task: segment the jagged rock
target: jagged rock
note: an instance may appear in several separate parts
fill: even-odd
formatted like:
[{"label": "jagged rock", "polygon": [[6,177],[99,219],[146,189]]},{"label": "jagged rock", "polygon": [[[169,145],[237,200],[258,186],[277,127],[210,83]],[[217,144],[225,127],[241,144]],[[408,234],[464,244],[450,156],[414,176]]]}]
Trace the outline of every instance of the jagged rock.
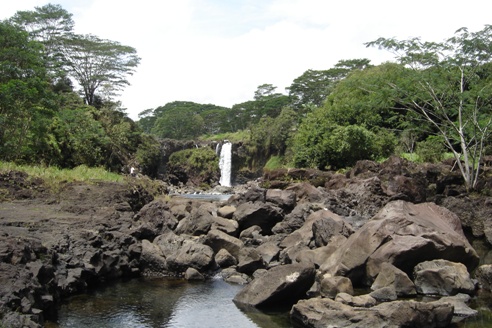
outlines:
[{"label": "jagged rock", "polygon": [[261,256],[254,248],[249,247],[245,247],[240,250],[238,258],[238,262],[236,270],[239,272],[248,274],[249,275],[253,274],[257,269],[262,269],[266,267],[266,265]]},{"label": "jagged rock", "polygon": [[261,227],[263,234],[267,235],[271,234],[271,230],[274,225],[279,222],[283,219],[283,217],[281,209],[271,204],[267,203],[258,202],[252,203],[253,202],[248,202],[239,205],[234,213],[233,218],[238,222],[241,231],[255,225],[257,225]]},{"label": "jagged rock", "polygon": [[253,239],[258,238],[262,231],[261,227],[256,225],[255,225],[241,231],[239,238],[243,240],[246,239]]},{"label": "jagged rock", "polygon": [[158,200],[145,205],[134,217],[135,222],[136,220],[136,225],[133,229],[132,237],[133,236],[139,239],[147,239],[152,241],[156,236],[161,234],[166,230],[172,230],[177,226],[178,222],[171,214],[168,204],[162,201]]},{"label": "jagged rock", "polygon": [[148,270],[152,272],[161,273],[166,272],[167,268],[166,260],[163,253],[161,249],[158,245],[154,244],[149,241],[144,239],[142,242],[142,251],[140,261],[141,266],[144,270]]},{"label": "jagged rock", "polygon": [[194,268],[199,271],[202,271],[208,269],[212,263],[214,258],[214,251],[209,246],[201,244],[192,240],[185,240],[181,248],[175,253],[166,256],[166,263],[169,270],[176,273],[181,273],[190,267]]},{"label": "jagged rock", "polygon": [[354,296],[350,294],[341,292],[342,293],[337,294],[334,301],[338,302],[354,307],[359,307],[366,308],[375,306],[377,304],[377,300],[371,296],[367,294],[364,295]]},{"label": "jagged rock", "polygon": [[205,278],[200,272],[193,268],[189,268],[185,271],[184,278],[187,280],[192,281],[190,280],[196,281],[200,281],[205,280]]},{"label": "jagged rock", "polygon": [[219,216],[224,218],[231,219],[233,218],[233,215],[237,208],[231,205],[226,205],[221,207],[220,207],[217,212]]},{"label": "jagged rock", "polygon": [[276,243],[272,242],[266,242],[257,247],[256,250],[260,255],[265,263],[268,264],[274,261],[278,261],[279,254],[281,249],[278,247]]},{"label": "jagged rock", "polygon": [[449,327],[453,316],[453,306],[449,304],[439,304],[409,301],[397,301],[384,303],[368,308],[353,307],[327,298],[314,298],[306,300],[302,300],[293,306],[290,312],[291,319],[294,323],[303,327],[323,328],[327,327],[366,328],[376,328],[383,327],[388,328],[411,327],[420,327],[424,328],[439,327]]},{"label": "jagged rock", "polygon": [[467,318],[473,317],[477,315],[478,311],[470,308],[467,304],[470,302],[471,298],[468,294],[458,294],[454,296],[448,296],[440,298],[438,301],[434,301],[434,303],[441,304],[445,304],[445,303],[453,305],[454,309],[454,315],[453,322],[459,322]]},{"label": "jagged rock", "polygon": [[338,215],[328,210],[321,210],[311,214],[320,217],[312,222],[312,231],[316,247],[320,247],[328,245],[333,237],[341,235],[345,237],[349,237],[354,231],[351,225]]},{"label": "jagged rock", "polygon": [[321,279],[320,284],[319,282],[320,288],[320,295],[323,297],[334,299],[338,293],[345,293],[350,295],[354,294],[352,283],[349,278],[337,276],[333,277],[325,275]]},{"label": "jagged rock", "polygon": [[213,217],[213,222],[211,226],[211,230],[214,229],[222,231],[232,236],[236,236],[238,231],[239,226],[237,222],[237,221],[231,219],[227,219],[220,217]]},{"label": "jagged rock", "polygon": [[228,268],[223,270],[218,274],[226,281],[226,282],[235,284],[244,285],[250,282],[251,278],[246,274],[237,272],[234,268]]},{"label": "jagged rock", "polygon": [[286,190],[295,192],[298,203],[303,202],[318,202],[322,201],[325,196],[323,192],[319,189],[315,187],[311,184],[302,182],[303,183],[296,183],[289,186]]},{"label": "jagged rock", "polygon": [[411,274],[415,265],[423,261],[441,258],[464,263],[471,269],[477,266],[479,258],[463,234],[458,217],[449,211],[432,203],[413,204],[402,201],[395,201],[388,204],[374,217],[361,228],[351,235],[343,245],[333,253],[321,267],[322,272],[327,272],[333,275],[340,275],[349,277],[353,281],[360,281],[369,285],[373,283],[381,268],[381,264],[387,262],[392,264],[406,273]]},{"label": "jagged rock", "polygon": [[379,302],[383,302],[396,301],[398,297],[397,294],[396,290],[394,285],[390,285],[372,291],[369,295],[373,298],[377,300]]},{"label": "jagged rock", "polygon": [[483,289],[485,290],[492,291],[492,265],[490,264],[486,264],[488,265],[483,265],[478,268],[475,273],[475,276],[478,281]]},{"label": "jagged rock", "polygon": [[273,234],[289,234],[302,227],[306,220],[309,215],[316,211],[324,208],[323,204],[300,203],[288,214],[285,217],[282,221],[277,223],[272,229]]},{"label": "jagged rock", "polygon": [[206,234],[211,228],[214,222],[214,217],[210,210],[209,206],[206,204],[202,204],[198,208],[194,207],[191,212],[189,216],[181,220],[178,224],[174,231],[178,235],[182,234],[186,234],[196,236]]},{"label": "jagged rock", "polygon": [[225,268],[233,266],[237,264],[237,259],[232,255],[225,249],[220,249],[215,256],[215,261],[221,268]]},{"label": "jagged rock", "polygon": [[295,192],[287,190],[275,189],[267,189],[266,194],[266,201],[274,204],[285,210],[292,210],[296,205],[296,196]]},{"label": "jagged rock", "polygon": [[240,250],[244,247],[244,243],[239,239],[229,235],[221,231],[215,229],[209,231],[205,237],[203,243],[211,247],[216,253],[222,249],[225,249],[232,255],[237,259],[239,258],[239,254]]},{"label": "jagged rock", "polygon": [[414,283],[410,279],[407,274],[402,271],[389,263],[382,263],[381,270],[378,275],[371,287],[371,290],[376,290],[385,287],[390,286],[394,286],[396,293],[399,297],[413,296],[416,295],[416,291]]},{"label": "jagged rock", "polygon": [[427,261],[417,264],[414,269],[414,281],[418,294],[437,295],[441,295],[446,296],[451,295],[455,295],[459,293],[473,294],[475,290],[475,285],[472,281],[465,265],[445,260],[438,259],[440,260]]},{"label": "jagged rock", "polygon": [[306,292],[309,290],[315,279],[315,267],[298,264],[288,264],[271,268],[268,272],[251,282],[235,296],[233,301],[239,306],[250,307],[265,308],[278,306],[282,304],[293,304],[302,298],[306,296]]}]

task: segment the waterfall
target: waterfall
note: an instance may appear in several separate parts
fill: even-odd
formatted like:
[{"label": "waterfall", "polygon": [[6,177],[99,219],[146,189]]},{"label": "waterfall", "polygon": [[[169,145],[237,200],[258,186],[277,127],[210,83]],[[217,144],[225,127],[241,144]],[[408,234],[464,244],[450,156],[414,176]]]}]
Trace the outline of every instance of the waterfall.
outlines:
[{"label": "waterfall", "polygon": [[231,170],[232,148],[232,143],[225,141],[221,148],[220,155],[219,166],[221,173],[220,181],[219,182],[221,186],[225,186],[230,187],[231,185]]}]

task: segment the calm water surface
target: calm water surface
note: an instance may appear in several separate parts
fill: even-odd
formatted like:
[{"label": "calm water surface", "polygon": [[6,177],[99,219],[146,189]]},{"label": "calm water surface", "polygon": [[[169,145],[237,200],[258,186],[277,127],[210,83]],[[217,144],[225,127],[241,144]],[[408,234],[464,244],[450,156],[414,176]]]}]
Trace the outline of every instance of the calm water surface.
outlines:
[{"label": "calm water surface", "polygon": [[244,313],[235,306],[232,300],[242,286],[232,285],[220,280],[193,283],[183,280],[164,278],[143,278],[125,282],[117,283],[102,289],[87,294],[75,296],[69,299],[60,307],[57,323],[48,323],[47,327],[53,328],[78,327],[92,327],[96,328],[111,327],[145,327],[188,328],[192,327],[243,328],[265,327],[280,328],[292,327],[288,318],[287,313],[267,314],[259,312]]}]

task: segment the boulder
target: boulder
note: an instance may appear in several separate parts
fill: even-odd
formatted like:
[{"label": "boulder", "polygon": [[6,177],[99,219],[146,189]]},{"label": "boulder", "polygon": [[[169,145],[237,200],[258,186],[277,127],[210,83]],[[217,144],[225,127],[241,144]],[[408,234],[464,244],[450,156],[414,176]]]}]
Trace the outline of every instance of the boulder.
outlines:
[{"label": "boulder", "polygon": [[240,231],[248,228],[252,226],[257,225],[261,227],[263,234],[267,235],[270,234],[272,229],[275,224],[281,221],[283,217],[281,209],[272,204],[259,202],[248,202],[239,205],[234,213],[233,217],[239,224]]},{"label": "boulder", "polygon": [[298,202],[318,202],[322,201],[325,196],[322,191],[311,184],[303,182],[299,183],[296,183],[289,186],[286,190],[295,192]]},{"label": "boulder", "polygon": [[236,265],[237,263],[237,259],[233,256],[225,249],[221,249],[214,257],[215,261],[219,267],[224,268],[230,267]]},{"label": "boulder", "polygon": [[145,239],[142,242],[142,250],[141,254],[140,261],[141,266],[144,271],[148,271],[156,273],[164,273],[167,269],[166,259],[165,258],[160,247],[156,245]]},{"label": "boulder", "polygon": [[240,250],[238,258],[238,263],[236,269],[238,272],[245,273],[249,275],[253,274],[257,269],[262,269],[266,267],[266,265],[261,256],[256,250],[257,249],[249,247],[245,247]]},{"label": "boulder", "polygon": [[412,296],[416,295],[416,291],[414,283],[410,279],[407,274],[402,271],[389,263],[383,263],[380,271],[376,279],[372,285],[370,289],[374,291],[384,287],[393,286],[397,295],[400,297],[405,297]]},{"label": "boulder", "polygon": [[189,267],[194,268],[199,271],[203,271],[209,268],[213,261],[214,257],[214,252],[211,247],[199,243],[193,240],[185,240],[179,250],[172,254],[166,256],[166,263],[169,271],[177,273],[184,273]]},{"label": "boulder", "polygon": [[393,285],[388,285],[390,286],[383,287],[375,290],[368,294],[378,302],[385,302],[396,301],[398,297],[396,291],[395,286]]},{"label": "boulder", "polygon": [[271,308],[283,305],[290,305],[294,304],[300,299],[306,297],[306,293],[310,288],[314,282],[315,278],[315,267],[298,264],[288,264],[271,268],[268,272],[251,282],[234,297],[234,303],[241,307]]},{"label": "boulder", "polygon": [[296,193],[290,190],[272,189],[267,189],[266,194],[266,201],[272,203],[281,208],[288,211],[292,210],[296,204]]},{"label": "boulder", "polygon": [[319,284],[320,286],[320,295],[323,297],[334,299],[338,293],[345,293],[350,295],[354,295],[354,290],[351,282],[349,278],[337,276],[333,277],[326,275],[322,277],[322,278]]},{"label": "boulder", "polygon": [[328,210],[323,210],[315,212],[311,215],[320,217],[312,223],[312,232],[316,247],[320,247],[328,245],[333,237],[341,235],[345,237],[349,237],[354,231],[351,225],[347,222],[340,216]]},{"label": "boulder", "polygon": [[453,316],[453,306],[450,304],[440,304],[410,301],[396,301],[384,303],[368,308],[353,307],[327,298],[313,298],[306,300],[302,300],[293,306],[290,312],[291,320],[297,325],[304,327],[322,328],[329,327],[360,328],[360,327],[373,328],[383,327],[388,328],[411,327],[420,327],[424,328],[439,327],[449,327]]},{"label": "boulder", "polygon": [[377,300],[371,296],[367,294],[364,295],[354,296],[350,294],[341,292],[343,293],[336,294],[335,301],[338,302],[354,307],[358,307],[367,308],[375,306],[377,304]]},{"label": "boulder", "polygon": [[481,265],[477,270],[476,269],[475,276],[479,283],[481,287],[485,290],[492,291],[492,264]]},{"label": "boulder", "polygon": [[229,219],[232,219],[233,217],[234,212],[236,211],[236,207],[235,207],[231,205],[227,205],[220,207],[217,212],[218,216]]},{"label": "boulder", "polygon": [[266,242],[257,247],[256,250],[260,255],[265,263],[268,264],[274,261],[278,261],[279,254],[281,249],[278,247],[276,243],[272,242]]},{"label": "boulder", "polygon": [[214,222],[214,217],[210,210],[209,206],[205,204],[198,207],[193,208],[190,215],[180,221],[174,231],[177,235],[184,234],[196,236],[206,234],[210,230],[212,225]]},{"label": "boulder", "polygon": [[213,217],[213,221],[211,226],[211,230],[214,229],[222,231],[232,236],[236,236],[239,226],[237,222],[237,221],[231,219],[227,219],[220,217]]},{"label": "boulder", "polygon": [[271,229],[274,234],[289,234],[302,227],[306,220],[308,216],[314,212],[319,210],[324,209],[324,205],[315,203],[300,203],[288,214],[285,217],[282,221],[278,223]]},{"label": "boulder", "polygon": [[467,305],[470,302],[471,298],[468,294],[458,294],[453,296],[447,296],[443,297],[433,303],[442,304],[446,304],[444,303],[451,304],[454,308],[454,315],[453,322],[459,322],[467,318],[473,317],[478,315],[478,311],[471,308]]},{"label": "boulder", "polygon": [[426,261],[418,264],[414,270],[414,281],[418,294],[436,295],[440,295],[444,296],[455,295],[459,293],[473,294],[475,290],[475,285],[472,281],[465,265],[445,260],[438,259],[440,260]]},{"label": "boulder", "polygon": [[222,249],[226,250],[238,260],[240,250],[244,247],[244,243],[239,239],[229,235],[219,230],[213,229],[208,232],[203,242],[206,245],[210,246],[213,250],[216,253]]},{"label": "boulder", "polygon": [[409,275],[413,273],[413,268],[420,262],[436,259],[446,259],[451,261],[464,263],[469,269],[475,268],[480,258],[464,236],[458,217],[448,210],[433,203],[414,204],[402,201],[395,201],[386,205],[381,211],[362,227],[349,237],[346,242],[331,255],[321,267],[322,272],[349,277],[354,282],[359,282],[366,285],[371,285],[379,273],[383,263],[387,262],[392,264]]},{"label": "boulder", "polygon": [[193,268],[188,268],[185,272],[184,277],[186,280],[191,281],[201,281],[205,279],[203,275],[200,272]]},{"label": "boulder", "polygon": [[160,200],[156,200],[142,207],[138,213],[134,217],[135,223],[132,234],[135,237],[139,239],[147,239],[151,241],[158,235],[162,234],[165,230],[173,230],[179,222],[171,213],[168,204]]}]

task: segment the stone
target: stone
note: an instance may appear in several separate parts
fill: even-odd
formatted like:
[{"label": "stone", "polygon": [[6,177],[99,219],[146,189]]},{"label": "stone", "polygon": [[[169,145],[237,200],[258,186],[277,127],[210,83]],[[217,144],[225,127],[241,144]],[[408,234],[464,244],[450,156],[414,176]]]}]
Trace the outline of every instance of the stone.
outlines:
[{"label": "stone", "polygon": [[369,294],[371,297],[375,299],[379,302],[386,302],[393,301],[397,300],[398,297],[394,285],[391,285],[377,289],[373,291]]},{"label": "stone", "polygon": [[239,230],[241,231],[255,225],[260,226],[262,230],[263,234],[267,235],[271,234],[271,230],[275,224],[283,220],[282,210],[270,203],[256,202],[247,202],[239,205],[234,213],[233,217],[239,224]]},{"label": "stone", "polygon": [[492,291],[492,264],[484,264],[486,265],[482,265],[475,271],[475,276],[479,283],[482,289],[489,291]]},{"label": "stone", "polygon": [[455,295],[459,293],[474,294],[475,290],[475,285],[472,281],[465,265],[461,263],[457,263],[440,259],[439,260],[427,261],[417,264],[414,269],[414,281],[418,294],[435,295],[440,295],[444,296]]},{"label": "stone", "polygon": [[214,251],[216,253],[222,249],[225,249],[238,260],[240,250],[244,247],[244,243],[239,239],[229,235],[226,233],[216,229],[213,229],[208,232],[203,242],[206,245],[210,246]]},{"label": "stone", "polygon": [[338,293],[345,293],[350,295],[354,295],[354,291],[351,280],[345,277],[337,276],[333,277],[326,275],[321,278],[320,284],[320,295],[323,297],[334,299]]},{"label": "stone", "polygon": [[338,302],[355,307],[361,307],[366,308],[375,306],[377,304],[377,300],[371,296],[367,294],[364,295],[354,296],[350,294],[341,292],[342,293],[337,294],[334,301]]},{"label": "stone", "polygon": [[237,259],[232,255],[225,249],[221,249],[216,254],[214,258],[216,263],[222,268],[226,268],[237,264]]},{"label": "stone", "polygon": [[253,307],[265,309],[282,305],[289,305],[294,304],[300,299],[305,297],[307,292],[315,281],[315,271],[314,267],[297,264],[288,264],[271,268],[268,272],[252,281],[235,296],[233,302],[240,307]]},{"label": "stone", "polygon": [[347,276],[353,281],[359,281],[367,285],[371,285],[379,273],[383,263],[390,263],[409,275],[413,272],[415,265],[426,260],[441,259],[464,263],[471,270],[478,265],[479,257],[465,237],[457,216],[446,209],[431,203],[413,204],[399,200],[388,203],[379,213],[353,234],[348,237],[347,241],[330,256],[321,267],[321,271],[334,275]]},{"label": "stone", "polygon": [[193,240],[185,240],[181,248],[176,252],[167,256],[166,259],[166,263],[169,270],[176,273],[181,273],[190,267],[194,268],[199,271],[203,271],[209,268],[213,261],[214,257],[214,252],[211,247],[199,243]]},{"label": "stone", "polygon": [[291,319],[296,326],[320,328],[325,327],[333,327],[356,328],[364,327],[369,328],[383,327],[388,328],[411,327],[424,327],[428,328],[435,327],[449,327],[453,316],[453,306],[449,304],[439,304],[411,301],[396,301],[384,303],[368,308],[354,307],[326,298],[312,298],[305,300],[301,300],[293,306],[290,312]]},{"label": "stone", "polygon": [[186,280],[191,281],[201,281],[205,280],[204,276],[198,271],[196,269],[192,268],[188,268],[185,272],[184,277]]},{"label": "stone", "polygon": [[385,287],[390,286],[394,286],[396,293],[399,297],[404,297],[413,296],[417,295],[414,283],[410,279],[407,274],[389,263],[382,263],[381,270],[378,275],[371,287],[371,290],[376,290]]},{"label": "stone", "polygon": [[283,209],[288,210],[292,210],[296,205],[296,193],[290,190],[272,189],[267,189],[266,194],[266,202],[270,202]]},{"label": "stone", "polygon": [[217,212],[217,214],[221,217],[229,219],[232,219],[233,215],[236,210],[236,207],[231,205],[226,205],[221,207],[220,207]]},{"label": "stone", "polygon": [[248,274],[249,275],[253,274],[257,269],[262,269],[266,267],[266,265],[261,256],[256,250],[255,248],[247,247],[243,247],[240,251],[238,258],[238,262],[236,270],[239,272]]}]

